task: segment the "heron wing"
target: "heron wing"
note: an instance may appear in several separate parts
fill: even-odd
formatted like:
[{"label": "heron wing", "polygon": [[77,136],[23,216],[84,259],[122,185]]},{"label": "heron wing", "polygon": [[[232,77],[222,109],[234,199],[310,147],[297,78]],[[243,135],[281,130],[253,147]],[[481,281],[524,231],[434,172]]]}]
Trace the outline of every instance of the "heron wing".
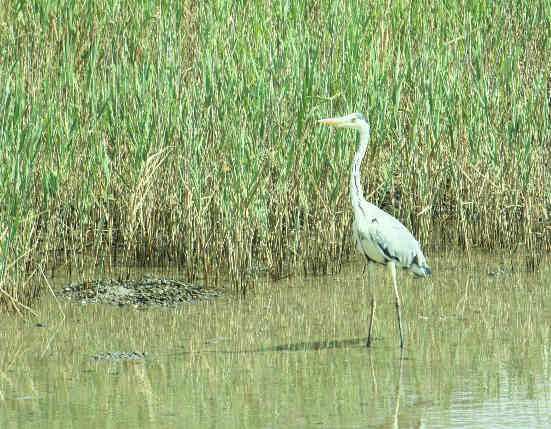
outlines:
[{"label": "heron wing", "polygon": [[399,266],[405,268],[410,268],[414,265],[423,266],[427,264],[418,242],[405,226],[395,218],[387,213],[380,210],[380,211],[364,218],[361,222],[356,219],[355,225],[357,232],[357,242],[358,246],[366,255],[370,259],[380,263],[394,262]]}]

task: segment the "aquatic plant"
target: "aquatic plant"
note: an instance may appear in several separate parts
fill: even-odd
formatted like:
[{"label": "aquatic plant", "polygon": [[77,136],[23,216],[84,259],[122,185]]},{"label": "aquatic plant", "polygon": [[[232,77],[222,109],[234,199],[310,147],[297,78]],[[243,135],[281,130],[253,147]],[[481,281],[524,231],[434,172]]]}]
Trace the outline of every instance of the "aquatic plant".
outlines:
[{"label": "aquatic plant", "polygon": [[524,249],[533,267],[550,243],[551,196],[549,175],[550,131],[550,7],[545,3],[518,2],[507,7],[479,2],[457,5],[416,2],[376,2],[367,8],[363,2],[212,2],[201,5],[185,2],[102,0],[97,2],[4,2],[0,7],[0,283],[2,299],[14,307],[30,302],[38,294],[37,283],[60,267],[78,272],[88,264],[178,264],[187,280],[203,279],[206,284],[230,283],[244,292],[258,272],[279,278],[295,273],[325,273],[337,270],[353,254],[346,180],[354,149],[347,135],[330,136],[315,123],[319,117],[361,111],[372,123],[373,141],[363,179],[368,197],[401,220],[430,251],[450,247]]}]

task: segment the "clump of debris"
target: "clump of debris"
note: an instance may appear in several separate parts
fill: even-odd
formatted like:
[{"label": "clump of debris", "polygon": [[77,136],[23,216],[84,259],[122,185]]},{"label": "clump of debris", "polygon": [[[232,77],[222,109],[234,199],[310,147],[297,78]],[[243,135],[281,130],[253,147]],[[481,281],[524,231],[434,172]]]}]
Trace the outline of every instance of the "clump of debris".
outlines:
[{"label": "clump of debris", "polygon": [[192,303],[217,298],[224,294],[220,289],[211,289],[181,281],[161,278],[151,275],[147,275],[139,280],[123,280],[109,279],[89,281],[81,283],[73,283],[56,292],[56,296],[83,304],[106,304],[119,306],[132,305],[142,308],[157,306],[170,307],[175,307],[185,303]]}]

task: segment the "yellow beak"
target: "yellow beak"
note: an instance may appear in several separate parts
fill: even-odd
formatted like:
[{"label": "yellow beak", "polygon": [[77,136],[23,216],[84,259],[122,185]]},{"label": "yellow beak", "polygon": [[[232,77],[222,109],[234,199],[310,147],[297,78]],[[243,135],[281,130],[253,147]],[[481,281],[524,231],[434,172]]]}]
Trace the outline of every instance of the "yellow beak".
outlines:
[{"label": "yellow beak", "polygon": [[325,119],[322,119],[318,121],[319,123],[323,124],[334,125],[338,125],[342,124],[342,119],[340,118],[329,118]]}]

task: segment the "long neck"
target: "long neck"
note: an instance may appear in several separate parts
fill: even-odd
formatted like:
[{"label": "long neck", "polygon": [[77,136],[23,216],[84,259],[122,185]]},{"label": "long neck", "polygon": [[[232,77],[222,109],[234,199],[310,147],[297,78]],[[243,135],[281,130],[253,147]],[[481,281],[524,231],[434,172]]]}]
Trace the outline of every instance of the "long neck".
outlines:
[{"label": "long neck", "polygon": [[351,201],[354,211],[362,211],[359,201],[364,200],[363,188],[361,182],[361,165],[369,143],[370,137],[370,128],[368,124],[365,128],[360,129],[360,143],[357,149],[351,169],[350,182],[350,193]]}]

